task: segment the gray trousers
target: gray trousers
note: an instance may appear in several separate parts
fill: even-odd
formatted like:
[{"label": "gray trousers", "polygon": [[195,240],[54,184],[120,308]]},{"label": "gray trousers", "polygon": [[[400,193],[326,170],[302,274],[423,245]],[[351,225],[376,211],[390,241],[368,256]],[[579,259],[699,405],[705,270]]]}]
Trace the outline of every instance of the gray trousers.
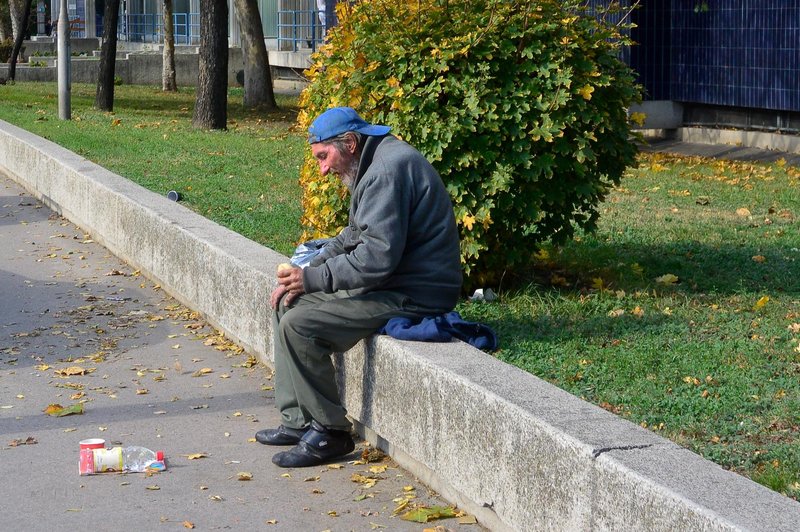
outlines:
[{"label": "gray trousers", "polygon": [[275,370],[275,398],[284,426],[297,429],[305,427],[313,420],[329,428],[340,430],[351,430],[351,423],[346,417],[346,410],[341,403],[335,379],[336,374],[331,357],[332,353],[347,351],[362,339],[377,331],[392,317],[423,317],[444,313],[447,309],[426,308],[415,304],[408,296],[393,291],[377,291],[356,295],[342,291],[331,294],[319,292],[301,295],[287,308],[282,300],[273,315]]}]

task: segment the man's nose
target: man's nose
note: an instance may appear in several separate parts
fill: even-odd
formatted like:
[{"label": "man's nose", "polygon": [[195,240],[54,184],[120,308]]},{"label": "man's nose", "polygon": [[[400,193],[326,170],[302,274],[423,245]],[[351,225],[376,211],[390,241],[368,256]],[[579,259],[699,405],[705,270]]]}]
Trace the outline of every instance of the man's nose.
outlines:
[{"label": "man's nose", "polygon": [[321,161],[320,160],[318,164],[319,164],[321,175],[325,176],[328,172],[329,174],[330,169],[329,165]]}]

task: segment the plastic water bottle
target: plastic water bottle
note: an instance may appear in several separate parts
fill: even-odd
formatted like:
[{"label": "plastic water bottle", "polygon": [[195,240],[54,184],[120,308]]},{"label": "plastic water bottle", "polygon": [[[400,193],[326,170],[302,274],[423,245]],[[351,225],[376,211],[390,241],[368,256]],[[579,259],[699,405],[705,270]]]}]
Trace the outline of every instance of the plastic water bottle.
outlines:
[{"label": "plastic water bottle", "polygon": [[81,450],[80,465],[80,475],[88,475],[107,472],[144,472],[148,470],[160,471],[166,469],[163,451],[156,452],[140,446],[131,446],[127,447],[116,447],[109,449],[87,449]]},{"label": "plastic water bottle", "polygon": [[163,451],[155,452],[146,448],[138,446],[121,447],[123,470],[133,472],[143,472],[149,469],[164,469],[160,467],[164,462],[164,458]]}]

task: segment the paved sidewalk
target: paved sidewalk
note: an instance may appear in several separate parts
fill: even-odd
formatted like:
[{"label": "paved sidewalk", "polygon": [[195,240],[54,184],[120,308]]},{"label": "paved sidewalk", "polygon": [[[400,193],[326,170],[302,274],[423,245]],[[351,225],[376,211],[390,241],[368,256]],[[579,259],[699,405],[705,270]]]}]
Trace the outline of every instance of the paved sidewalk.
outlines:
[{"label": "paved sidewalk", "polygon": [[800,166],[800,154],[723,144],[709,144],[691,143],[678,140],[662,139],[654,139],[648,141],[641,149],[646,152],[660,152],[671,153],[688,156],[699,156],[744,161],[774,162],[783,159],[790,165]]},{"label": "paved sidewalk", "polygon": [[[364,442],[336,468],[326,466],[283,471],[269,461],[275,450],[250,441],[257,429],[278,425],[269,371],[215,333],[207,324],[104,249],[74,225],[45,208],[5,177],[0,175],[0,471],[1,527],[5,530],[110,530],[118,531],[212,529],[309,531],[318,530],[421,530],[439,525],[445,530],[483,530],[479,525],[460,524],[455,518],[425,524],[411,523],[392,515],[400,499],[409,498],[409,504],[448,505],[389,459],[369,464],[356,462],[367,447]],[[169,470],[158,474],[109,474],[87,477],[78,476],[78,441],[87,438],[103,438],[110,444],[139,445],[166,452]],[[53,402],[65,406],[83,403],[84,414],[51,418],[42,411]]]}]

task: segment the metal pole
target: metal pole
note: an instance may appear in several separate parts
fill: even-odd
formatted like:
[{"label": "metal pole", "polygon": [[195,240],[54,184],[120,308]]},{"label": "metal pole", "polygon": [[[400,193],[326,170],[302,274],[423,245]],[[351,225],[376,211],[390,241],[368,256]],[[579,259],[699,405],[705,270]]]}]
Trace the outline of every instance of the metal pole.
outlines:
[{"label": "metal pole", "polygon": [[57,31],[58,35],[57,52],[58,96],[59,118],[63,120],[71,120],[71,63],[70,40],[70,30],[69,17],[67,5],[67,0],[60,0],[60,7]]}]

